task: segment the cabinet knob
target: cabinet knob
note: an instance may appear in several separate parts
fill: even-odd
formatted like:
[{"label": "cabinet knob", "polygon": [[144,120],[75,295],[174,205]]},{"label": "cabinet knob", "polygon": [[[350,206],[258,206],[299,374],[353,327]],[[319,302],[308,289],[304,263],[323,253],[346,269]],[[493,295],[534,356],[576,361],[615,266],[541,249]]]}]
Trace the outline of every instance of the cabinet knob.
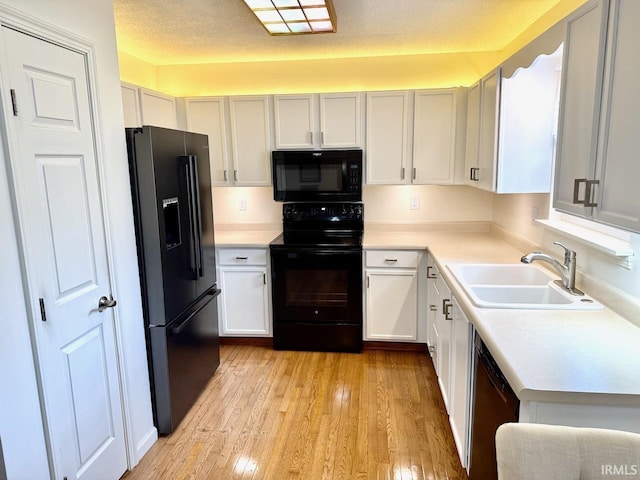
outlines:
[{"label": "cabinet knob", "polygon": [[429,306],[429,310],[432,311],[437,311],[437,306],[432,304],[430,305]]}]

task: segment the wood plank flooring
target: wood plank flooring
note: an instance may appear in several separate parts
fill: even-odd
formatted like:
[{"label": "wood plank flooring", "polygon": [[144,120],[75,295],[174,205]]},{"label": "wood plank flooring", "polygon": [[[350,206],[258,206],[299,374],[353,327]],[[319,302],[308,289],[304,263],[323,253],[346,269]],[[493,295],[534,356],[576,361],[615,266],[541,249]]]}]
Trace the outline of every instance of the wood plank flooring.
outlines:
[{"label": "wood plank flooring", "polygon": [[426,353],[370,350],[357,354],[276,351],[265,347],[245,345],[222,345],[221,350],[221,365],[196,404],[171,436],[160,438],[138,465],[124,476],[126,480],[149,479],[240,479],[244,480],[393,479],[464,480],[468,477],[460,465],[431,361]]}]

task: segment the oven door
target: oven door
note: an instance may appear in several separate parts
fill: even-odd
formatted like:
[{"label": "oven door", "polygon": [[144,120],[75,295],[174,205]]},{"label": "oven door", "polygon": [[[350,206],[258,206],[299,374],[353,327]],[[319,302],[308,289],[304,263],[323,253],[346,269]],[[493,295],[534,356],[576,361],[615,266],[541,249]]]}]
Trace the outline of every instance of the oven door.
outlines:
[{"label": "oven door", "polygon": [[362,325],[362,249],[356,249],[285,247],[271,250],[273,312],[274,322],[291,322],[311,324],[349,324]]}]

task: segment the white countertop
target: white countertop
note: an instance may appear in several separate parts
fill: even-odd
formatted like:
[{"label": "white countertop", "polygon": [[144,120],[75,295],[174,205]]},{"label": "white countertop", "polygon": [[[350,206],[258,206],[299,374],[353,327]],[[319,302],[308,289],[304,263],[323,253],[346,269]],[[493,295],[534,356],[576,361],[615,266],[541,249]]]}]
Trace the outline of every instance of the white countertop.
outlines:
[{"label": "white countertop", "polygon": [[475,307],[446,265],[459,262],[476,263],[518,263],[524,253],[503,240],[486,233],[424,232],[365,233],[364,247],[369,249],[428,248],[456,298],[488,347],[510,384],[521,401],[534,401],[640,406],[640,328],[608,309],[593,311],[491,309]]},{"label": "white countertop", "polygon": [[[428,249],[464,311],[488,347],[510,384],[521,401],[535,401],[640,406],[640,328],[608,309],[593,311],[490,309],[475,307],[446,265],[450,263],[519,263],[524,252],[490,233],[438,231],[370,231],[365,230],[363,245],[364,249]],[[216,246],[224,248],[265,248],[282,232],[276,231],[239,231],[223,230],[216,232]],[[591,295],[597,298],[594,292],[586,291]]]},{"label": "white countertop", "polygon": [[215,241],[216,247],[225,248],[267,248],[270,242],[280,235],[281,231],[264,230],[220,230],[216,229],[215,234]]}]

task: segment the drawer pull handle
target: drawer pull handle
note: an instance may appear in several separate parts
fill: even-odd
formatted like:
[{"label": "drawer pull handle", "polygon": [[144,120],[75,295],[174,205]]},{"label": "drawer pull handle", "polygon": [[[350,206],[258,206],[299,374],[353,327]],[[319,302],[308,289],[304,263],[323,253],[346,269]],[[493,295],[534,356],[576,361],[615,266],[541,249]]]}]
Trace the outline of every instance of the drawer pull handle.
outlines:
[{"label": "drawer pull handle", "polygon": [[452,306],[452,304],[449,299],[443,299],[442,312],[444,316],[446,321],[451,321],[454,319],[449,315],[451,314],[450,309]]},{"label": "drawer pull handle", "polygon": [[437,278],[436,274],[435,273],[431,273],[431,270],[435,268],[431,266],[428,266],[427,269],[427,278],[429,279],[433,279]]},{"label": "drawer pull handle", "polygon": [[248,260],[248,257],[246,256],[235,256],[236,260]]},{"label": "drawer pull handle", "polygon": [[393,259],[385,258],[385,260],[383,261],[387,262],[394,263],[398,261],[398,259]]},{"label": "drawer pull handle", "polygon": [[437,305],[431,304],[429,306],[430,311],[437,311]]}]

